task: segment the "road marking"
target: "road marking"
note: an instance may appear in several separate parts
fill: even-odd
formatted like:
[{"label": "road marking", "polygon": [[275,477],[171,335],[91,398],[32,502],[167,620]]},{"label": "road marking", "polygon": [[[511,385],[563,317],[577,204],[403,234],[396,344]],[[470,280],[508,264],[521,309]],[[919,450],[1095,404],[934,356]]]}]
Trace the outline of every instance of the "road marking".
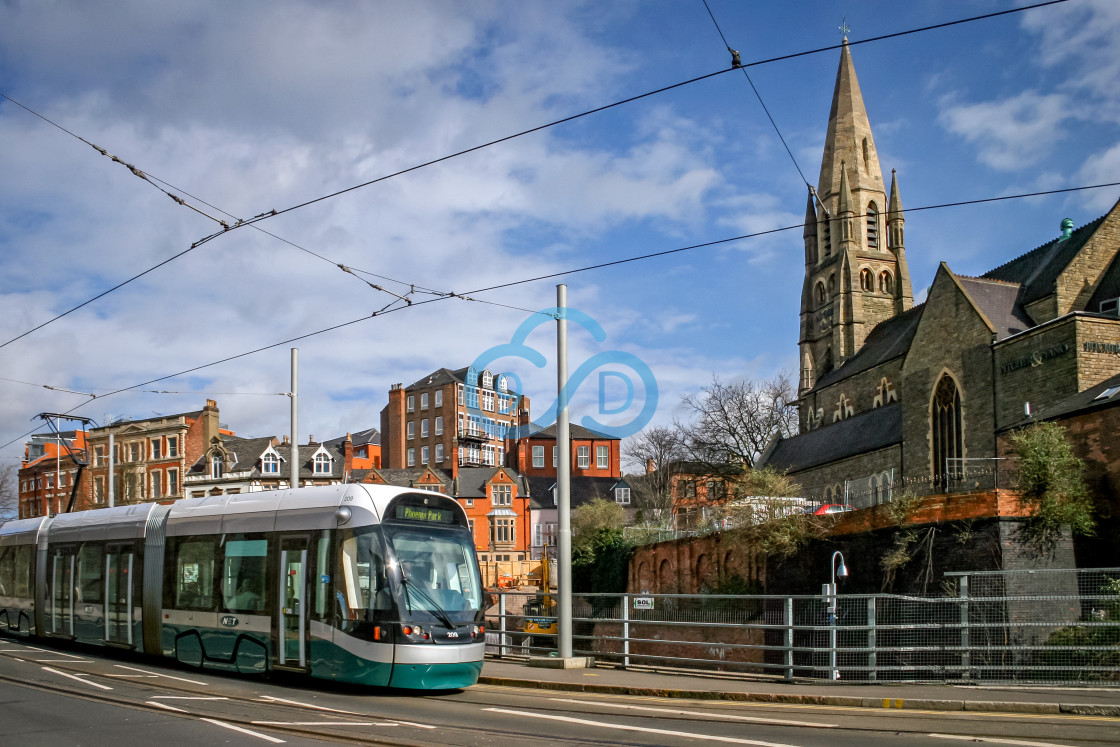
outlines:
[{"label": "road marking", "polygon": [[262,696],[257,700],[272,702],[285,703],[311,709],[340,713],[351,715],[364,715],[359,713],[355,712],[336,709],[304,703],[297,701],[269,696]]},{"label": "road marking", "polygon": [[109,677],[126,678],[156,678],[161,675],[149,675],[127,674],[106,674],[105,676]]},{"label": "road marking", "polygon": [[397,722],[365,722],[327,721],[313,722],[309,721],[291,722],[267,721],[251,721],[253,725],[297,726],[391,726],[395,727],[401,725]]},{"label": "road marking", "polygon": [[619,724],[610,724],[591,720],[548,714],[499,708],[486,708],[485,711],[504,713],[512,715],[545,719],[626,731],[630,731],[687,738],[739,744],[752,745],[759,747],[794,747],[793,745],[712,735]]},{"label": "road marking", "polygon": [[226,700],[229,698],[222,696],[152,696],[153,700]]},{"label": "road marking", "polygon": [[105,690],[111,690],[114,688],[86,680],[78,676],[66,673],[47,667],[42,667],[43,670],[49,672],[81,682],[85,684]]},{"label": "road marking", "polygon": [[230,724],[222,721],[206,718],[201,718],[200,720],[225,728],[263,739],[272,743],[285,743],[285,740],[277,738]]},{"label": "road marking", "polygon": [[146,675],[157,677],[162,677],[179,681],[200,685],[208,685],[209,683],[158,673],[118,664],[116,667],[132,671],[139,672]]},{"label": "road marking", "polygon": [[165,704],[153,701],[147,701],[147,704],[153,706],[168,710],[177,712],[182,713],[188,713],[188,711]]},{"label": "road marking", "polygon": [[88,659],[80,659],[76,660],[72,659],[36,659],[32,661],[39,663],[78,663],[83,662],[87,663],[93,660]]},{"label": "road marking", "polygon": [[983,743],[992,743],[1012,745],[1016,745],[1024,747],[1070,747],[1069,745],[1065,745],[1054,743],[1030,741],[985,737],[981,737],[962,735],[953,735],[932,733],[928,735],[929,737]]},{"label": "road marking", "polygon": [[773,724],[825,728],[836,728],[835,724],[777,719],[710,712],[700,712],[632,705],[574,699],[551,698],[552,701],[587,705],[592,703],[597,706],[630,710],[648,711],[676,715],[682,715]]}]

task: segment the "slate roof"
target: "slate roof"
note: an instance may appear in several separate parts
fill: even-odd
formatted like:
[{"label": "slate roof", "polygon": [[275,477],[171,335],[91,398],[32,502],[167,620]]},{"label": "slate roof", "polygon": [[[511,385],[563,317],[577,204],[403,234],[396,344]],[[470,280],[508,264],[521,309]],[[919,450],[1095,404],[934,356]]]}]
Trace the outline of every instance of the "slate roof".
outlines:
[{"label": "slate roof", "polygon": [[[291,449],[290,444],[274,444],[274,437],[248,438],[223,435],[221,441],[226,452],[234,459],[226,474],[249,471],[248,478],[283,479],[290,478],[291,472],[289,464]],[[341,447],[317,443],[301,444],[298,448],[300,480],[331,479],[341,480],[343,476],[344,460]],[[271,443],[281,459],[280,474],[263,475],[257,461]],[[331,457],[331,473],[327,475],[314,472],[313,456],[319,451],[321,445]],[[209,475],[209,446],[206,451],[187,471],[187,476]]]},{"label": "slate roof", "polygon": [[1035,326],[1028,316],[1019,300],[1023,288],[1020,284],[986,278],[974,278],[956,275],[961,286],[981,310],[995,328],[997,339],[1003,339]]},{"label": "slate roof", "polygon": [[[573,439],[619,440],[619,438],[591,430],[582,426],[570,422],[569,427],[569,436]],[[553,423],[552,425],[529,434],[528,438],[556,439],[557,424]]]},{"label": "slate roof", "polygon": [[432,386],[438,386],[450,383],[465,383],[466,374],[468,370],[468,366],[453,371],[446,368],[441,368],[430,374],[422,377],[406,388],[411,389]]},{"label": "slate roof", "polygon": [[1073,231],[1068,239],[1057,238],[1017,258],[986,273],[981,277],[1020,284],[1023,289],[1021,303],[1028,304],[1053,293],[1058,276],[1065,270],[1106,216],[1101,217]]},{"label": "slate roof", "polygon": [[1120,390],[1106,398],[1096,399],[1109,388],[1120,387],[1120,373],[1094,386],[1089,388],[1047,408],[1037,411],[1033,415],[1007,427],[1002,430],[1009,430],[1027,425],[1032,422],[1052,420],[1083,414],[1094,410],[1120,406]]},{"label": "slate roof", "polygon": [[771,466],[783,471],[797,472],[816,466],[875,451],[902,443],[902,404],[897,402],[852,417],[825,427],[778,441],[766,459],[765,466]]},{"label": "slate roof", "polygon": [[[390,485],[401,487],[411,487],[424,476],[428,469],[424,467],[390,469],[389,468],[352,470],[351,479],[355,482],[362,482],[372,473],[376,473]],[[433,468],[431,470],[443,484],[443,491],[449,495],[452,495],[452,477],[448,470]]]},{"label": "slate roof", "polygon": [[[380,445],[380,431],[376,428],[370,428],[365,430],[350,433],[351,441],[354,446],[368,444]],[[346,435],[325,441],[322,443],[332,446],[341,446],[346,440]]]},{"label": "slate roof", "polygon": [[514,480],[518,486],[518,494],[523,496],[528,488],[528,484],[525,477],[515,470],[510,468],[488,467],[476,467],[472,468],[459,468],[455,496],[465,498],[486,498],[485,486],[494,476],[498,469],[504,469]]},{"label": "slate roof", "polygon": [[[570,479],[570,506],[574,508],[588,503],[597,498],[614,501],[613,490],[617,487],[631,487],[625,478],[580,476],[573,475]],[[530,489],[530,509],[551,509],[556,507],[552,498],[552,490],[556,483],[556,477],[527,477]]]},{"label": "slate roof", "polygon": [[840,366],[820,376],[813,389],[820,389],[872,368],[886,361],[906,354],[910,347],[924,308],[924,304],[914,307],[875,326],[865,340],[864,344],[855,355]]}]

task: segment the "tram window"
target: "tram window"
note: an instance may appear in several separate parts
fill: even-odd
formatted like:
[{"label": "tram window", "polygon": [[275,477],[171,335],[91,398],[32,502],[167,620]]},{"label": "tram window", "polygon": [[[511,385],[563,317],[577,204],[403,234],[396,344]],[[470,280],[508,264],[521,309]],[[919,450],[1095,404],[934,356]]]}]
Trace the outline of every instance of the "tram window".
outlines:
[{"label": "tram window", "polygon": [[216,550],[214,538],[187,538],[178,543],[176,556],[174,586],[174,608],[179,609],[212,610],[214,606],[214,570]]},{"label": "tram window", "polygon": [[78,601],[89,603],[102,603],[104,583],[103,577],[104,561],[103,547],[99,544],[86,543],[80,549],[78,557]]},{"label": "tram window", "polygon": [[359,610],[388,610],[392,608],[392,602],[385,576],[384,559],[377,534],[367,531],[362,533],[347,532],[343,534],[339,561],[341,566],[337,587],[340,611],[345,619],[357,619]]},{"label": "tram window", "polygon": [[331,534],[330,530],[324,530],[319,533],[317,540],[315,570],[316,577],[314,584],[314,615],[317,620],[325,620],[329,614],[333,614],[330,605],[330,556]]},{"label": "tram window", "polygon": [[30,598],[32,595],[30,583],[33,551],[33,546],[25,545],[14,548],[14,595],[20,598]]},{"label": "tram window", "polygon": [[225,543],[224,563],[222,581],[222,590],[225,609],[240,612],[260,612],[264,610],[268,548],[266,539],[260,536],[246,535],[232,535]]},{"label": "tram window", "polygon": [[0,548],[0,597],[6,597],[11,594],[14,586],[14,572],[15,548]]}]

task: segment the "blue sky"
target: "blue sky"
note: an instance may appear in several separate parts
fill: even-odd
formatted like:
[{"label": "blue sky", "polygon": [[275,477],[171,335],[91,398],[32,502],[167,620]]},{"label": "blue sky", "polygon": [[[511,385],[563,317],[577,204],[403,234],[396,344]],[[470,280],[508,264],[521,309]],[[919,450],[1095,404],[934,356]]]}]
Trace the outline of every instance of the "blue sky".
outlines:
[{"label": "blue sky", "polygon": [[[248,436],[288,434],[289,345],[97,400],[41,386],[102,394],[370,315],[396,298],[367,284],[421,301],[538,276],[798,224],[804,215],[805,185],[741,72],[733,71],[409,173],[265,220],[224,234],[104,298],[0,349],[0,444],[0,458],[17,458],[37,412],[70,410],[94,419],[184,412],[216,398],[225,424]],[[726,68],[731,59],[701,1],[627,2],[316,3],[283,1],[235,3],[6,3],[0,6],[0,92],[160,180],[205,213],[245,218],[289,207],[440,157],[599,106]],[[960,274],[977,275],[1057,236],[1062,217],[1081,225],[1104,213],[1120,195],[1116,188],[927,211],[922,206],[1117,181],[1120,176],[1120,2],[1073,0],[1066,3],[851,48],[885,176],[897,168],[907,220],[907,250],[915,295],[923,295],[941,261]],[[599,352],[622,351],[647,366],[657,381],[656,425],[678,416],[680,396],[712,380],[767,376],[795,366],[803,258],[800,228],[711,247],[407,308],[300,341],[300,436],[324,439],[376,425],[390,384],[413,381],[439,367],[461,367],[510,338],[530,311],[554,306],[556,282],[567,282],[569,302],[602,324],[604,341],[573,329],[570,370]],[[0,343],[182,251],[218,227],[211,218],[184,207],[80,141],[7,101],[0,102]],[[845,17],[852,41],[1022,6],[1008,0],[760,3],[708,0],[725,35],[746,63],[838,44]],[[816,183],[839,51],[834,50],[749,68],[750,76],[809,182]],[[644,405],[641,385],[627,408],[626,365],[592,374],[575,395],[577,420],[598,410],[600,379],[613,424],[632,423]],[[515,358],[495,367],[516,371],[534,402],[534,420],[547,420],[556,385],[554,327],[544,323],[527,340],[548,362],[541,369]],[[346,274],[337,264],[376,274]]]}]

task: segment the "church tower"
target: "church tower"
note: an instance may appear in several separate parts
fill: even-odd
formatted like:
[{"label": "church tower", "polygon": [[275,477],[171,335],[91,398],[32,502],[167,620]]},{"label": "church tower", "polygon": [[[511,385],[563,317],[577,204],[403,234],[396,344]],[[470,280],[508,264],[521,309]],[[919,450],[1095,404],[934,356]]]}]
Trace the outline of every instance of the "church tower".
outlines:
[{"label": "church tower", "polygon": [[805,270],[800,324],[801,394],[812,388],[817,378],[854,356],[875,324],[911,308],[913,300],[903,241],[903,215],[896,177],[893,173],[889,202],[868,118],[845,36],[836,80],[818,184],[815,191],[810,187],[804,232]]}]

